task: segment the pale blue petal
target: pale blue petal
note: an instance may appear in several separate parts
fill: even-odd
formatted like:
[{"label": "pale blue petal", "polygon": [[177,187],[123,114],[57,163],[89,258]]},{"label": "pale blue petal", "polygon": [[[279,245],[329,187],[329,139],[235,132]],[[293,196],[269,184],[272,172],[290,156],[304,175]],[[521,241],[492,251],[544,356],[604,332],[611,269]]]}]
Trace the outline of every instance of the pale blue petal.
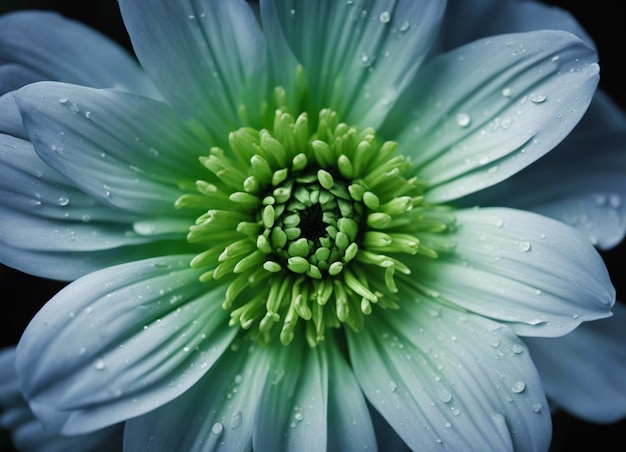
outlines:
[{"label": "pale blue petal", "polygon": [[164,404],[183,393],[207,372],[231,342],[238,329],[227,327],[227,312],[221,308],[224,286],[212,287],[197,281],[202,270],[189,268],[190,256],[170,256],[125,264],[92,273],[69,285],[48,302],[29,324],[18,346],[16,364],[21,386],[33,410],[46,426],[55,431],[77,434],[96,430],[147,412]]},{"label": "pale blue petal", "polygon": [[0,350],[0,427],[10,430],[14,446],[19,450],[26,452],[77,452],[88,451],[92,452],[121,450],[123,429],[121,425],[112,426],[86,435],[66,436],[44,430],[42,424],[35,418],[23,397],[20,391],[17,376],[15,372],[15,348]]},{"label": "pale blue petal", "polygon": [[551,419],[539,377],[522,342],[509,328],[485,318],[453,309],[429,300],[410,300],[406,299],[399,311],[382,311],[368,319],[362,331],[357,334],[348,331],[348,342],[351,360],[356,378],[371,403],[398,433],[412,450],[443,450],[528,451],[547,450],[550,441]]},{"label": "pale blue petal", "polygon": [[458,203],[464,205],[504,205],[534,211],[569,224],[588,236],[591,242],[604,250],[620,244],[626,232],[626,144],[626,115],[602,92],[598,91],[584,117],[568,137],[551,152],[531,166],[494,187],[462,199]]},{"label": "pale blue petal", "polygon": [[561,338],[551,339],[527,338],[525,340],[540,373],[546,393],[556,405],[577,417],[593,423],[612,423],[626,417],[626,308],[619,302],[613,308],[614,317],[583,324],[571,333]]},{"label": "pale blue petal", "polygon": [[265,95],[263,75],[265,60],[265,42],[257,20],[244,0],[191,0],[172,2],[168,0],[147,0],[137,1],[121,0],[120,8],[135,51],[142,65],[151,76],[164,95],[181,114],[199,121],[220,140],[225,140],[229,131],[243,123],[238,116],[238,107],[245,105],[250,115],[258,115],[260,104],[257,99],[261,93]]},{"label": "pale blue petal", "polygon": [[388,0],[375,2],[367,0],[345,1],[321,1],[311,2],[295,0],[279,2],[269,0],[261,2],[261,9],[268,39],[270,52],[284,51],[282,44],[283,39],[303,68],[311,95],[307,101],[311,107],[311,113],[327,107],[336,110],[344,120],[367,127],[376,127],[381,123],[390,107],[401,94],[419,67],[434,40],[445,6],[445,1],[409,0]]},{"label": "pale blue petal", "polygon": [[457,228],[445,239],[439,234],[421,234],[424,243],[440,250],[438,259],[428,258],[414,261],[412,265],[415,282],[408,283],[418,287],[425,295],[441,299],[484,316],[508,323],[517,334],[525,336],[560,336],[569,332],[583,321],[608,317],[615,298],[615,292],[601,257],[585,237],[574,229],[554,220],[533,213],[502,208],[457,210]]},{"label": "pale blue petal", "polygon": [[586,110],[598,81],[598,70],[595,53],[574,36],[566,32],[540,31],[521,34],[502,35],[477,41],[435,58],[422,69],[388,117],[382,132],[399,143],[401,152],[412,157],[417,176],[431,185],[425,197],[431,202],[446,202],[485,188],[503,180],[527,166],[552,149],[569,133]]},{"label": "pale blue petal", "polygon": [[535,1],[503,0],[448,0],[448,6],[440,32],[440,37],[436,47],[439,51],[448,51],[472,41],[485,37],[508,33],[515,33],[540,30],[561,30],[570,32],[580,38],[590,47],[595,48],[594,42],[570,13],[560,8]]},{"label": "pale blue petal", "polygon": [[[172,253],[172,243],[177,242],[176,253],[185,252],[189,247],[185,240],[188,226],[193,223],[193,218],[182,218],[169,221],[167,229],[156,227],[164,224],[162,220],[144,218],[102,203],[78,189],[65,177],[44,163],[35,152],[30,142],[9,136],[0,134],[0,197],[0,262],[28,273],[55,279],[71,280],[91,271],[111,265],[142,258]],[[147,226],[154,227],[148,233],[144,232]]]},{"label": "pale blue petal", "polygon": [[37,11],[22,11],[4,15],[0,19],[0,88],[4,90],[0,94],[36,81],[53,80],[101,88],[114,88],[152,95],[157,95],[155,89],[134,59],[115,42],[91,28],[73,20],[62,17],[56,13]]},{"label": "pale blue petal", "polygon": [[328,358],[326,350],[320,347],[309,348],[298,338],[287,347],[276,343],[271,350],[271,367],[269,377],[266,382],[255,414],[253,436],[253,449],[261,451],[295,450],[302,451],[316,451],[325,450],[327,446],[327,415],[329,378],[328,373]]},{"label": "pale blue petal", "polygon": [[126,450],[142,450],[155,449],[167,451],[211,451],[215,450],[228,451],[250,450],[252,446],[252,435],[254,419],[262,390],[266,383],[271,365],[267,348],[256,345],[246,340],[236,340],[207,374],[182,395],[171,402],[151,412],[127,422],[124,441]]},{"label": "pale blue petal", "polygon": [[101,90],[53,82],[41,82],[23,88],[15,93],[29,136],[41,158],[84,191],[102,202],[128,211],[157,216],[162,215],[169,216],[185,215],[189,213],[173,210],[174,202],[182,194],[181,183],[193,187],[196,180],[207,175],[197,157],[208,152],[207,145],[188,129],[167,105],[147,98],[118,91]]},{"label": "pale blue petal", "polygon": [[328,443],[327,450],[334,451],[354,451],[359,450],[377,452],[377,443],[373,425],[364,396],[354,376],[352,368],[348,364],[336,344],[325,340],[320,346],[324,346],[328,354],[329,382],[328,393]]},{"label": "pale blue petal", "polygon": [[27,139],[27,134],[23,126],[21,116],[14,97],[11,93],[0,96],[0,121],[0,134],[7,134],[18,138]]}]

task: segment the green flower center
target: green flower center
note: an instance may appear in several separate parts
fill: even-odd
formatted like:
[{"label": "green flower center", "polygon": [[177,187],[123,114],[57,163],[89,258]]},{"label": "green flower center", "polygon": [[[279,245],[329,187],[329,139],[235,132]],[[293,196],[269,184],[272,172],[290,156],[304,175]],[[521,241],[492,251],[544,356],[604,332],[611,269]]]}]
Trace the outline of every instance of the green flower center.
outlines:
[{"label": "green flower center", "polygon": [[405,177],[411,166],[406,158],[396,154],[397,144],[391,141],[380,143],[372,129],[359,130],[339,121],[334,111],[322,110],[314,129],[306,113],[294,117],[283,109],[277,109],[272,126],[265,129],[241,128],[229,134],[229,149],[214,148],[200,160],[209,171],[206,180],[196,182],[199,194],[181,196],[176,207],[205,207],[206,211],[189,230],[188,241],[206,248],[191,261],[192,267],[205,268],[201,281],[223,280],[227,286],[222,307],[230,312],[230,325],[240,325],[265,342],[277,337],[287,345],[302,331],[311,347],[323,340],[325,330],[346,324],[357,332],[373,309],[398,309],[397,278],[410,273],[409,266],[402,262],[403,256],[418,254],[436,258],[436,252],[419,241],[419,231],[445,230],[452,218],[433,212],[423,201],[424,184],[413,177]]}]

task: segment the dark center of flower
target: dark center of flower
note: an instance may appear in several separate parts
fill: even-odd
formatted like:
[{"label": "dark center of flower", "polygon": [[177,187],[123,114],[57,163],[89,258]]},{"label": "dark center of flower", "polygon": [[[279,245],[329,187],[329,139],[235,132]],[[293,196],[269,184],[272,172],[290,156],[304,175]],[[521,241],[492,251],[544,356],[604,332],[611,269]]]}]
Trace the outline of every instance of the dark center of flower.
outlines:
[{"label": "dark center of flower", "polygon": [[284,344],[290,343],[296,334],[304,334],[311,347],[323,340],[325,330],[346,324],[359,331],[365,316],[371,314],[373,305],[383,308],[398,308],[396,277],[410,274],[410,269],[402,260],[402,256],[418,254],[435,258],[436,252],[418,240],[419,231],[444,230],[454,219],[430,208],[423,202],[424,183],[404,176],[411,166],[408,160],[396,154],[397,145],[393,142],[379,143],[372,129],[358,130],[339,121],[332,110],[321,110],[316,128],[312,130],[306,113],[294,117],[281,108],[276,111],[272,126],[262,129],[244,127],[229,134],[229,150],[214,148],[201,161],[209,171],[206,180],[197,182],[198,194],[183,195],[176,203],[177,207],[200,207],[206,210],[189,230],[188,241],[206,248],[191,261],[191,266],[206,269],[201,281],[223,280],[227,286],[222,307],[230,311],[231,323],[250,330],[260,341],[268,341],[277,335]]}]

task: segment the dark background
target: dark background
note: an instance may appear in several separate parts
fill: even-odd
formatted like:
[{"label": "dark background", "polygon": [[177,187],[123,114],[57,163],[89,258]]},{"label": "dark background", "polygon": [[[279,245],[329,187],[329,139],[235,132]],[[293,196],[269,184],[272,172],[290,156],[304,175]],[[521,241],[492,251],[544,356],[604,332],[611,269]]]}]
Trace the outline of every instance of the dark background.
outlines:
[{"label": "dark background", "polygon": [[[622,11],[622,2],[610,0],[554,0],[545,2],[567,9],[575,16],[596,42],[600,57],[601,74],[600,87],[609,93],[626,110],[626,70],[622,65],[625,56],[626,36],[626,17]],[[0,265],[0,289],[3,293],[0,305],[0,347],[16,344],[27,323],[43,303],[63,287],[62,283],[32,277]],[[81,21],[103,32],[130,50],[130,43],[119,14],[117,0],[0,0],[0,13],[18,9],[45,9],[56,10],[67,16]],[[610,425],[592,425],[561,413],[554,416],[554,430],[552,452],[569,451],[626,451],[626,421]],[[624,271],[626,256],[626,243],[612,250],[602,253],[617,290],[619,300],[626,300],[624,281]],[[5,432],[0,432],[0,451],[12,451]]]}]

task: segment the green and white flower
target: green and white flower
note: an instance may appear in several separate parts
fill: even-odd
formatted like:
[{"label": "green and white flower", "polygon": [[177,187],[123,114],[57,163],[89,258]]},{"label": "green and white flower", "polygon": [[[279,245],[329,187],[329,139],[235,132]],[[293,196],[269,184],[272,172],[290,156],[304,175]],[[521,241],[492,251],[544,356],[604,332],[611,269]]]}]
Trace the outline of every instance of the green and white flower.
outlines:
[{"label": "green and white flower", "polygon": [[[443,1],[260,1],[261,25],[246,2],[235,0],[119,2],[138,59],[156,88],[129,58],[77,26],[70,30],[101,51],[116,71],[66,73],[63,59],[32,63],[29,51],[21,53],[34,81],[48,78],[66,81],[34,83],[0,98],[2,189],[0,260],[8,265],[41,276],[75,281],[53,298],[30,323],[16,351],[16,371],[29,406],[47,428],[66,434],[83,434],[123,422],[126,448],[257,450],[377,448],[373,418],[382,418],[412,449],[544,450],[550,441],[550,415],[539,377],[520,336],[553,337],[564,335],[584,321],[607,317],[615,295],[602,261],[587,238],[570,226],[537,214],[505,207],[466,208],[468,196],[508,179],[554,148],[573,129],[591,101],[599,77],[595,52],[574,35],[560,31],[539,31],[486,37],[442,53],[436,36],[446,8]],[[11,23],[48,21],[46,14],[24,14]],[[518,194],[498,205],[515,205]]]}]

